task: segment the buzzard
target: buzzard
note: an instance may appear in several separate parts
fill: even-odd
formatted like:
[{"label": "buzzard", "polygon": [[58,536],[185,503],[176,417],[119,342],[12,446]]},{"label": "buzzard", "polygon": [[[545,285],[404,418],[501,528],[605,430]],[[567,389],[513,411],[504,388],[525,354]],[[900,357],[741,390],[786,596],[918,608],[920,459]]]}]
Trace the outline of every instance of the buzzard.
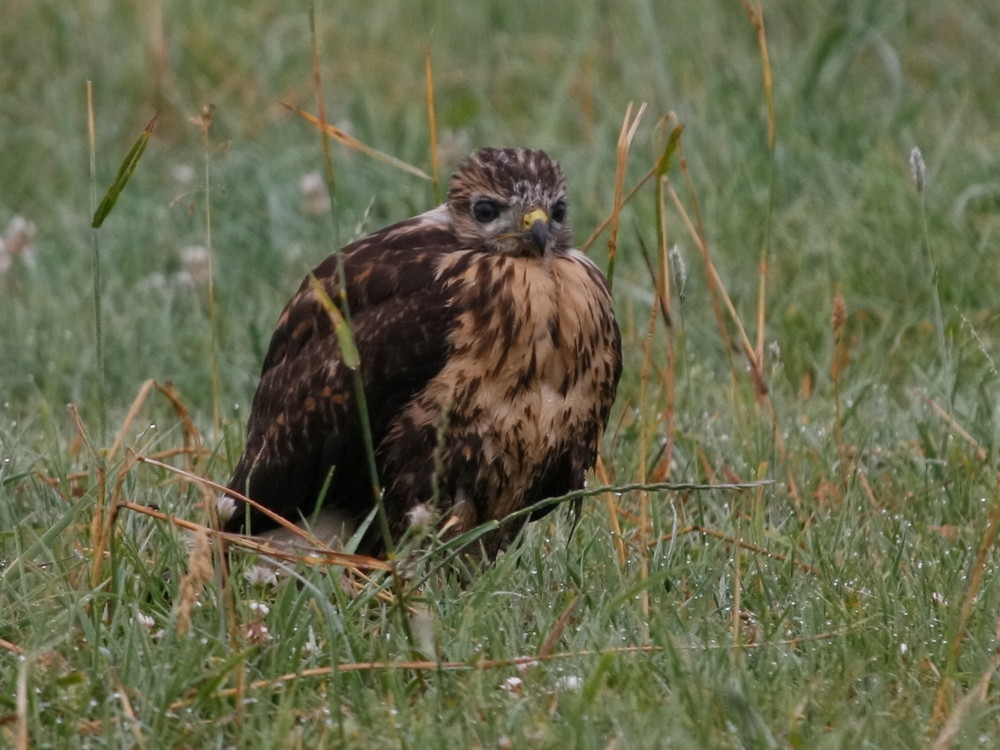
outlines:
[{"label": "buzzard", "polygon": [[[393,541],[429,510],[449,522],[449,533],[458,533],[545,499],[584,487],[585,472],[594,465],[621,371],[620,338],[607,281],[593,262],[572,246],[563,173],[547,154],[537,150],[484,148],[471,155],[453,174],[445,204],[355,241],[320,263],[285,307],[270,343],[248,421],[245,450],[228,485],[291,521],[319,519],[327,535],[344,543],[371,513],[379,485]],[[258,511],[240,504],[224,526],[230,531],[266,532],[276,524]],[[345,363],[329,304],[349,319],[360,361],[355,371]],[[374,556],[386,553],[383,528],[376,518],[364,534],[356,551]],[[508,524],[481,539],[486,557],[492,557],[513,539],[521,524]],[[362,384],[379,483],[372,482],[359,407],[357,380]]]}]

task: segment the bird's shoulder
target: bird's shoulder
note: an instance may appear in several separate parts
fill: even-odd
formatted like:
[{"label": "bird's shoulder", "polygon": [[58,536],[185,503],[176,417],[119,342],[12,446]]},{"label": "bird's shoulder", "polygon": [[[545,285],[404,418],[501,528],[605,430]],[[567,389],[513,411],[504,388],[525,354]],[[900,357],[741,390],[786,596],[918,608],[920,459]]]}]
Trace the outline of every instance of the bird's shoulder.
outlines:
[{"label": "bird's shoulder", "polygon": [[318,338],[332,335],[337,317],[349,317],[356,337],[378,326],[434,306],[434,296],[443,293],[436,277],[440,258],[460,250],[461,246],[450,226],[447,207],[442,205],[427,212],[386,227],[350,243],[318,264],[305,278],[279,318],[264,364],[264,372],[299,353]]}]

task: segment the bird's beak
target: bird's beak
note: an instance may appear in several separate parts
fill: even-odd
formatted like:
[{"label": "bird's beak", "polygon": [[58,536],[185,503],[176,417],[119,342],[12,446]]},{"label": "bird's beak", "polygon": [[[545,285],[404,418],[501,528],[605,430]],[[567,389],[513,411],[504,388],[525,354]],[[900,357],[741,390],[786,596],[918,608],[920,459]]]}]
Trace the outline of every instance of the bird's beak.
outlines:
[{"label": "bird's beak", "polygon": [[536,246],[540,252],[544,252],[549,234],[549,218],[546,212],[540,208],[536,208],[524,214],[521,220],[521,228],[522,232],[530,242]]}]

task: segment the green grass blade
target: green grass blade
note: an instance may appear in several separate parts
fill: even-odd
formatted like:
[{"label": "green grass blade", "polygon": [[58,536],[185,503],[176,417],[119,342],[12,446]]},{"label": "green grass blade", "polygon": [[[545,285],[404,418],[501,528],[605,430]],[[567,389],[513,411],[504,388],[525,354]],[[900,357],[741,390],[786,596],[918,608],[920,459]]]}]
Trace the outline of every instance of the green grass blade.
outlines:
[{"label": "green grass blade", "polygon": [[360,356],[355,343],[352,332],[344,316],[336,306],[319,281],[310,273],[310,283],[318,296],[321,304],[331,319],[334,327],[334,331],[341,349],[341,355],[345,365],[353,370],[360,365]]},{"label": "green grass blade", "polygon": [[133,144],[126,156],[120,164],[114,180],[94,213],[91,224],[94,229],[100,228],[116,204],[121,194],[133,175],[141,157],[145,150],[156,123],[158,115],[153,117]]}]

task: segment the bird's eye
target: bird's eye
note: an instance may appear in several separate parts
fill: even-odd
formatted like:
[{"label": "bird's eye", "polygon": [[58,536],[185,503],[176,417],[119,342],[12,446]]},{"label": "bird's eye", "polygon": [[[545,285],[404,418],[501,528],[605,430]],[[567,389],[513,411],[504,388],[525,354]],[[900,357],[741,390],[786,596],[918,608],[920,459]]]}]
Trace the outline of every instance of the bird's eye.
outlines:
[{"label": "bird's eye", "polygon": [[560,199],[552,206],[551,213],[551,220],[554,222],[561,223],[566,219],[567,206],[565,200]]},{"label": "bird's eye", "polygon": [[501,207],[496,201],[490,200],[481,200],[476,202],[473,208],[473,215],[478,222],[484,223],[488,223],[498,218],[501,212]]}]

